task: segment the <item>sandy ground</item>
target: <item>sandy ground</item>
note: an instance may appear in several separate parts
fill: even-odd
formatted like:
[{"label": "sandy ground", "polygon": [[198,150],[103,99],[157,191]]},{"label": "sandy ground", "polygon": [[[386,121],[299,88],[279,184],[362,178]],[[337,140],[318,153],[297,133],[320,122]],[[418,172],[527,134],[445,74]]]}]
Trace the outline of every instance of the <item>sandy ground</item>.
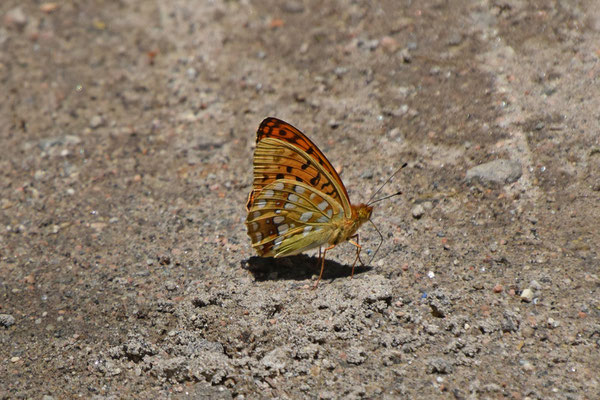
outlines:
[{"label": "sandy ground", "polygon": [[[423,398],[600,399],[600,62],[600,9],[596,0],[566,1],[361,1],[194,1],[90,0],[57,2],[2,0],[0,8],[0,399],[116,398]],[[266,116],[276,116],[297,126],[316,142],[340,172],[354,203],[365,201],[398,165],[409,164],[382,193],[403,190],[403,195],[377,204],[372,219],[386,238],[375,258],[349,279],[355,249],[346,243],[329,252],[324,278],[316,290],[309,290],[319,272],[315,253],[275,260],[255,257],[245,230],[245,201],[250,188],[255,129]],[[368,224],[360,230],[367,260],[379,243],[379,236]]]}]

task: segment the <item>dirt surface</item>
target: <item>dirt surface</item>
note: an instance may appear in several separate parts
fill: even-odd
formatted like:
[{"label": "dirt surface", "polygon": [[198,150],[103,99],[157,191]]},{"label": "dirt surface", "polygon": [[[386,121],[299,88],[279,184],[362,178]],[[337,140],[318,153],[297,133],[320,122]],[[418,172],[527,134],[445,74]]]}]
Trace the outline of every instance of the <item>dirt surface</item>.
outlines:
[{"label": "dirt surface", "polygon": [[[600,129],[600,8],[595,1],[332,1],[75,1],[57,2],[3,0],[0,4],[0,318],[0,398],[425,398],[600,399]],[[399,165],[409,163],[381,194],[402,190],[404,195],[376,204],[372,219],[386,239],[373,260],[350,276],[354,247],[345,243],[328,253],[324,278],[316,290],[309,290],[319,272],[315,253],[275,260],[255,257],[245,230],[245,202],[250,189],[255,130],[265,116],[282,118],[303,130],[323,151],[340,172],[354,203],[366,201]],[[369,224],[360,229],[367,261],[380,243],[376,231]]]}]

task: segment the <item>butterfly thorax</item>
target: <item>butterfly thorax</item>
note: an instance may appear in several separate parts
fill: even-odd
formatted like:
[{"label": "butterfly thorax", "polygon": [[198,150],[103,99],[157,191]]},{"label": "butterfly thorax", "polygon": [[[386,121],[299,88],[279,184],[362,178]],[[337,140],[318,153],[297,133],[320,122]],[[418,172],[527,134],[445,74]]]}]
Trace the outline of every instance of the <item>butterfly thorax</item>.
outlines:
[{"label": "butterfly thorax", "polygon": [[358,205],[352,205],[351,210],[352,214],[350,218],[344,218],[340,228],[334,238],[330,243],[334,244],[338,244],[348,239],[355,234],[361,225],[371,218],[373,207],[365,204],[360,204]]}]

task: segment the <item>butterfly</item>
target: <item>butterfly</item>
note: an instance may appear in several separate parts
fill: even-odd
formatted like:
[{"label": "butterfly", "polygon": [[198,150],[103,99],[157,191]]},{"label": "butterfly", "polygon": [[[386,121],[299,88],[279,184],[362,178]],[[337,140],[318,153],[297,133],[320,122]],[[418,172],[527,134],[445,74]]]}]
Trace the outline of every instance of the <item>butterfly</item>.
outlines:
[{"label": "butterfly", "polygon": [[252,242],[252,246],[261,257],[281,257],[295,255],[314,248],[326,246],[321,259],[321,269],[319,277],[314,286],[316,287],[323,274],[326,253],[340,243],[347,241],[356,246],[357,254],[352,269],[352,275],[361,250],[357,231],[361,225],[370,219],[374,207],[364,204],[352,205],[345,187],[337,172],[318,147],[300,131],[291,125],[276,118],[270,117],[263,120],[258,129],[253,164],[253,189],[249,195],[246,207],[248,213],[246,221],[247,231]]}]

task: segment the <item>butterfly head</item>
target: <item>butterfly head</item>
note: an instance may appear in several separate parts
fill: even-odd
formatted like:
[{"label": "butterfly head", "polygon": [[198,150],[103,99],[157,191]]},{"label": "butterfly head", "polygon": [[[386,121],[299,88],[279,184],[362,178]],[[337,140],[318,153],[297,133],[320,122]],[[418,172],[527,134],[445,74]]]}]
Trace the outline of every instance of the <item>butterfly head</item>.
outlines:
[{"label": "butterfly head", "polygon": [[360,204],[355,207],[356,215],[356,219],[358,223],[358,226],[362,225],[362,224],[370,219],[373,209],[373,207],[366,204]]}]

